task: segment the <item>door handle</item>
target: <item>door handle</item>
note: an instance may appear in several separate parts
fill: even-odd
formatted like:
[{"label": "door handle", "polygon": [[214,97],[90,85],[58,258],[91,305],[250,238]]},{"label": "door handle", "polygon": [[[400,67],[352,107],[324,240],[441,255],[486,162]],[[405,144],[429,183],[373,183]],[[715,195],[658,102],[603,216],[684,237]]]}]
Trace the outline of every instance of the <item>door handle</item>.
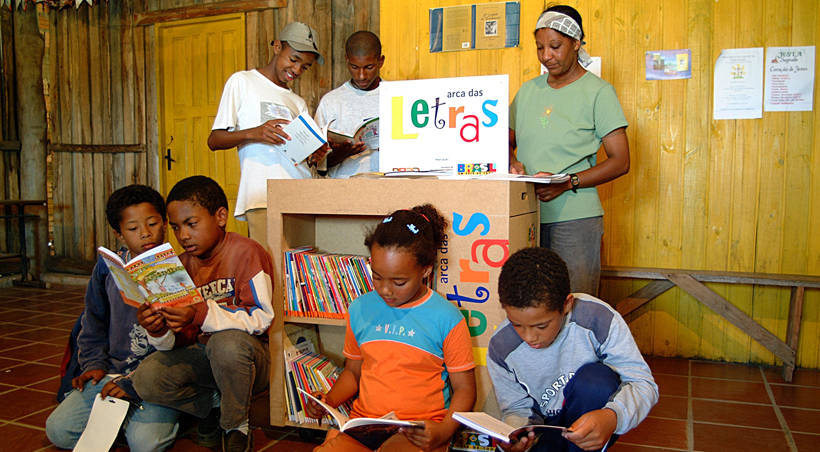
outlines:
[{"label": "door handle", "polygon": [[162,158],[165,159],[167,163],[167,170],[170,171],[172,166],[172,162],[176,162],[176,160],[172,158],[171,153],[171,148],[167,148],[165,156]]}]

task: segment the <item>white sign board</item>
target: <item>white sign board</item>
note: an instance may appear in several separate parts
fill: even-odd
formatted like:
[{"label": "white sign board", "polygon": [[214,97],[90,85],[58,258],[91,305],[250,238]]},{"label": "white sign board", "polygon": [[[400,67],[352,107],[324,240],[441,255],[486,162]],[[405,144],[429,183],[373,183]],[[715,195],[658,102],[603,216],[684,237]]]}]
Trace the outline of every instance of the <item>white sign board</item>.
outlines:
[{"label": "white sign board", "polygon": [[509,155],[508,148],[508,75],[396,81],[382,81],[380,85],[380,140],[379,171],[386,172],[409,170],[431,170],[445,168],[455,175],[476,175],[507,172]]},{"label": "white sign board", "polygon": [[815,46],[804,46],[802,47],[767,47],[766,52],[766,69],[764,107],[766,111],[812,111],[815,63]]}]

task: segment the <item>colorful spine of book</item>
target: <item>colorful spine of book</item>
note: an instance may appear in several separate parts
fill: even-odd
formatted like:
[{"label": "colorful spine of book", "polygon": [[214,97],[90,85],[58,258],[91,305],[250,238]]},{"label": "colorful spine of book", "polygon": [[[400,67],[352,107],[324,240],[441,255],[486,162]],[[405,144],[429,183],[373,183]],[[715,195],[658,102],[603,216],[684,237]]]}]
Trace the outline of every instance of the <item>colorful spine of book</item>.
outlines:
[{"label": "colorful spine of book", "polygon": [[315,252],[311,249],[302,248],[283,252],[285,299],[285,310],[287,315],[307,317],[345,319],[348,305],[358,297],[374,289],[367,256],[341,255]]}]

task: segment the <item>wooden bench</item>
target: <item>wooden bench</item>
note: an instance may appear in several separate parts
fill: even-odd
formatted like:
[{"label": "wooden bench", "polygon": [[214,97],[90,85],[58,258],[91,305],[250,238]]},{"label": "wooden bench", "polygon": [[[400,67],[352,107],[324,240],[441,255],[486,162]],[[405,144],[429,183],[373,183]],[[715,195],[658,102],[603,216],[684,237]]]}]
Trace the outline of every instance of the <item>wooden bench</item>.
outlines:
[{"label": "wooden bench", "polygon": [[[677,286],[724,318],[781,359],[784,363],[783,378],[790,383],[795,368],[805,288],[820,288],[820,277],[816,276],[687,270],[677,269],[622,267],[613,267],[603,266],[601,274],[601,279],[633,279],[650,280],[650,282],[630,295],[614,303],[616,310],[623,316],[642,306],[673,287]],[[733,304],[703,284],[708,282],[736,284],[791,287],[791,292],[786,339],[785,342],[769,331]]]},{"label": "wooden bench", "polygon": [[[39,275],[35,274],[29,280],[29,262],[27,244],[26,246],[25,220],[40,220],[40,215],[26,214],[25,211],[26,207],[33,206],[46,207],[46,200],[0,200],[0,206],[4,211],[0,216],[1,220],[17,220],[18,225],[19,253],[8,253],[0,254],[0,260],[15,260],[19,259],[20,265],[21,279],[13,281],[15,285],[34,287],[45,287],[45,283],[39,279]],[[14,210],[13,214],[10,210]]]}]

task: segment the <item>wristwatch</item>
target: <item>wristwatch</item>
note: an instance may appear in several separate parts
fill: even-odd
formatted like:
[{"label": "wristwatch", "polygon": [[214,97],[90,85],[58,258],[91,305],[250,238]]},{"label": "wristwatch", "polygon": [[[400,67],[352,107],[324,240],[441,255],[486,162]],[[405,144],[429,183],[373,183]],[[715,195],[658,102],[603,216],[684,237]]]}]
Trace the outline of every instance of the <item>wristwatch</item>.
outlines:
[{"label": "wristwatch", "polygon": [[580,185],[580,181],[578,175],[573,173],[573,174],[568,175],[570,176],[571,189],[573,193],[577,193],[577,189]]}]

